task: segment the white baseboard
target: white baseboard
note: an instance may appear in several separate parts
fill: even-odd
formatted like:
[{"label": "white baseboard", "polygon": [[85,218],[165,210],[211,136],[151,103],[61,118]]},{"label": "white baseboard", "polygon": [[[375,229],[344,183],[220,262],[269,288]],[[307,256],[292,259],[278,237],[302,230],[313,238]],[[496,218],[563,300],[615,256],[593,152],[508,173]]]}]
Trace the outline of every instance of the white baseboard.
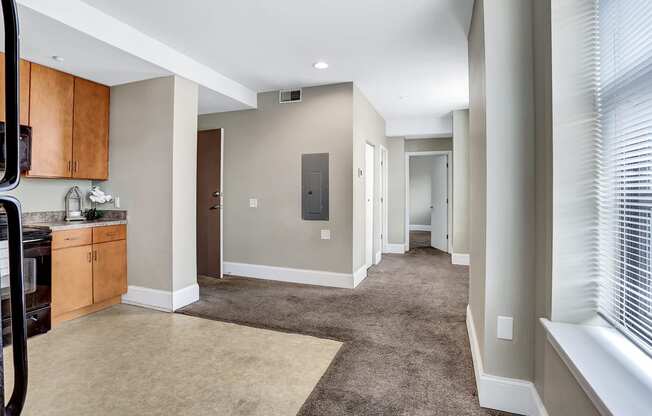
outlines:
[{"label": "white baseboard", "polygon": [[198,284],[194,284],[173,292],[172,301],[172,310],[174,311],[188,305],[198,301],[199,299],[199,288]]},{"label": "white baseboard", "polygon": [[382,259],[382,251],[380,251],[375,254],[375,259],[374,264],[376,265],[380,263]]},{"label": "white baseboard", "polygon": [[469,266],[470,264],[470,254],[460,253],[452,253],[451,258],[452,264],[459,265]]},{"label": "white baseboard", "polygon": [[364,266],[360,268],[353,274],[353,286],[354,288],[358,286],[367,276],[367,268],[368,267]]},{"label": "white baseboard", "polygon": [[426,225],[410,224],[409,226],[409,230],[412,231],[426,231],[430,232],[431,230],[431,225]]},{"label": "white baseboard", "polygon": [[403,244],[390,244],[385,244],[383,252],[385,253],[404,254],[405,252],[405,245]]},{"label": "white baseboard", "polygon": [[549,416],[533,383],[529,381],[496,376],[484,373],[482,359],[473,321],[470,305],[468,305],[466,321],[472,355],[479,401],[481,407],[499,410],[529,416]]},{"label": "white baseboard", "polygon": [[355,288],[355,279],[353,274],[339,273],[333,272],[290,268],[231,262],[224,262],[223,265],[224,274],[245,277],[286,282],[324,286],[344,288]]},{"label": "white baseboard", "polygon": [[122,303],[168,312],[174,311],[182,307],[195,302],[199,299],[199,287],[196,283],[187,287],[174,292],[137,286],[128,286],[128,292],[122,296]]}]

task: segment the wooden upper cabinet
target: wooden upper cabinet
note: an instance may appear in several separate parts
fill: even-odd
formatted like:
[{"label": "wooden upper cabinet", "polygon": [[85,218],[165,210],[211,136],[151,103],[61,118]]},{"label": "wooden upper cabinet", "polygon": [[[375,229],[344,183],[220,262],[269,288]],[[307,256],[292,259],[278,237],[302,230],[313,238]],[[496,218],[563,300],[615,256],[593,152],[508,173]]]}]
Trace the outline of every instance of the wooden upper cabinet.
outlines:
[{"label": "wooden upper cabinet", "polygon": [[[29,125],[30,95],[30,77],[31,73],[30,68],[30,62],[21,59],[20,64],[20,125]],[[4,53],[0,53],[0,121],[4,122],[6,121],[5,108],[5,57]]]},{"label": "wooden upper cabinet", "polygon": [[104,180],[108,179],[109,137],[109,115],[110,93],[109,87],[76,77],[74,83],[74,107],[73,130],[73,167],[72,178]]},{"label": "wooden upper cabinet", "polygon": [[27,176],[44,177],[71,177],[72,173],[73,114],[74,76],[37,64],[31,63],[30,113],[30,125],[32,129],[32,164]]}]

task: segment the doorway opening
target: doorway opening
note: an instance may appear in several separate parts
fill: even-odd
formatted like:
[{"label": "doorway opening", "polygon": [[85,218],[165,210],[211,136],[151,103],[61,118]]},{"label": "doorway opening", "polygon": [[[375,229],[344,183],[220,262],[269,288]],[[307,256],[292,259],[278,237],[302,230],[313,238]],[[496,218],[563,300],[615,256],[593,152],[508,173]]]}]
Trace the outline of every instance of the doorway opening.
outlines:
[{"label": "doorway opening", "polygon": [[405,243],[406,251],[415,247],[430,247],[450,253],[452,249],[450,234],[452,227],[452,205],[449,194],[452,190],[452,151],[432,151],[430,152],[412,152],[406,153],[406,188]]},{"label": "doorway opening", "polygon": [[197,138],[197,203],[196,207],[197,219],[197,275],[219,278],[223,278],[223,203],[224,199],[223,184],[223,176],[224,132],[223,128],[211,130],[199,131]]}]

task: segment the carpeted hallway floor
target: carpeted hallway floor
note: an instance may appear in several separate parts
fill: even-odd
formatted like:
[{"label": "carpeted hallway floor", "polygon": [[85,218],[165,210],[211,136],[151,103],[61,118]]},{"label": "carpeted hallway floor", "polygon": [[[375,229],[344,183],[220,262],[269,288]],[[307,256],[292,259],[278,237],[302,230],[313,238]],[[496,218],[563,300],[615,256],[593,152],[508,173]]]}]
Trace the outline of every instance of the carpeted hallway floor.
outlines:
[{"label": "carpeted hallway floor", "polygon": [[220,280],[208,278],[200,278],[200,301],[179,311],[184,314],[264,328],[311,335],[343,341],[344,345],[301,409],[299,415],[493,415],[502,414],[481,409],[478,404],[465,321],[468,287],[468,268],[451,265],[449,255],[428,247],[414,249],[404,255],[384,255],[382,263],[370,269],[368,277],[354,290],[307,286],[233,277]]}]

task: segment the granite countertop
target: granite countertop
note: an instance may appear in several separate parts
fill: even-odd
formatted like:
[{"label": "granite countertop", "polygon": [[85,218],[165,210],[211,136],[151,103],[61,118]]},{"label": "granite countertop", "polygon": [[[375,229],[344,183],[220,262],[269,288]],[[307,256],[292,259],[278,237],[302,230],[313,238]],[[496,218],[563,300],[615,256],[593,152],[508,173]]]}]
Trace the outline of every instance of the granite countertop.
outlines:
[{"label": "granite countertop", "polygon": [[46,227],[53,231],[60,231],[65,230],[87,228],[127,224],[127,215],[126,211],[104,211],[104,216],[98,220],[78,221],[65,221],[65,213],[62,211],[49,211],[47,212],[23,213],[23,225],[35,227]]},{"label": "granite countertop", "polygon": [[127,224],[127,220],[105,219],[97,219],[99,220],[81,221],[65,221],[65,220],[40,223],[26,224],[26,225],[38,227],[46,227],[53,231],[60,231],[64,230],[88,228],[95,227],[116,225]]}]

